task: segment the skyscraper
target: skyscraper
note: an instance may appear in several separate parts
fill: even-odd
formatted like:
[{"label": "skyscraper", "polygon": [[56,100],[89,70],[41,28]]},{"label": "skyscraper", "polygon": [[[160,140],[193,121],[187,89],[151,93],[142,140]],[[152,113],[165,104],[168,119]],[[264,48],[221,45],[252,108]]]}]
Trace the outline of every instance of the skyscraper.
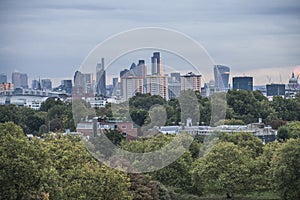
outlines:
[{"label": "skyscraper", "polygon": [[25,74],[21,74],[20,78],[21,82],[21,87],[24,88],[28,88],[28,78],[27,74],[23,73]]},{"label": "skyscraper", "polygon": [[130,76],[126,76],[122,78],[121,81],[122,91],[121,89],[123,100],[125,101],[132,97],[137,93],[143,93],[143,79],[142,77]]},{"label": "skyscraper", "polygon": [[146,79],[146,93],[150,93],[152,95],[159,95],[167,100],[169,99],[168,92],[168,76],[163,76],[154,75],[150,76],[147,76]]},{"label": "skyscraper", "polygon": [[0,74],[0,83],[7,83],[7,75],[3,74]]},{"label": "skyscraper", "polygon": [[228,90],[229,88],[229,80],[230,68],[228,66],[220,65],[215,65],[214,68],[214,73],[215,87],[216,91],[220,91],[223,92]]},{"label": "skyscraper", "polygon": [[181,78],[181,91],[190,89],[194,91],[198,91],[201,92],[201,75],[197,75],[191,72],[190,72],[185,75],[183,75],[179,78]]},{"label": "skyscraper", "polygon": [[171,73],[169,78],[168,79],[168,93],[169,99],[176,98],[180,96],[181,88],[180,77],[180,73],[176,72],[172,73]]},{"label": "skyscraper", "polygon": [[266,87],[267,92],[267,96],[284,96],[285,94],[285,84],[267,84]]},{"label": "skyscraper", "polygon": [[92,96],[93,94],[92,79],[93,81],[92,74],[93,73],[81,73],[80,71],[76,71],[74,77],[74,94],[79,95],[84,95],[89,94],[87,95]]},{"label": "skyscraper", "polygon": [[12,83],[13,83],[15,88],[28,88],[28,79],[27,74],[18,72],[13,72],[12,75]]},{"label": "skyscraper", "polygon": [[32,79],[32,83],[31,88],[35,90],[38,89],[39,85],[39,81],[34,79],[33,81]]},{"label": "skyscraper", "polygon": [[253,77],[248,77],[244,76],[246,77],[233,77],[233,89],[238,90],[243,90],[252,91],[253,89]]},{"label": "skyscraper", "polygon": [[44,91],[46,89],[47,90],[51,90],[52,88],[52,83],[50,79],[42,79],[41,82],[41,87]]},{"label": "skyscraper", "polygon": [[106,73],[104,63],[104,58],[102,58],[101,61],[101,63],[98,63],[96,69],[96,94],[100,96],[106,96]]},{"label": "skyscraper", "polygon": [[123,69],[125,70],[120,71],[120,78],[122,78],[124,76],[129,75],[129,72],[131,72],[127,69]]},{"label": "skyscraper", "polygon": [[151,58],[151,63],[152,75],[163,75],[162,63],[160,55],[160,52],[154,52],[152,57]]},{"label": "skyscraper", "polygon": [[72,80],[62,80],[61,83],[62,89],[66,91],[67,94],[72,94]]}]

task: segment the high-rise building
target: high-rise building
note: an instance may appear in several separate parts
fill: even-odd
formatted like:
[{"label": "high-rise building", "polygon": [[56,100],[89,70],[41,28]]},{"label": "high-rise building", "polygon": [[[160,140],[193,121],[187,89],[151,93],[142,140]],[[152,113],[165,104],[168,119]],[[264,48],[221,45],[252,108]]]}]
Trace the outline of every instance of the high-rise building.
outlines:
[{"label": "high-rise building", "polygon": [[130,76],[126,76],[121,79],[121,84],[122,88],[121,92],[123,100],[125,101],[132,97],[137,93],[143,93],[143,79],[142,77]]},{"label": "high-rise building", "polygon": [[214,68],[214,73],[215,87],[216,91],[220,91],[223,92],[228,90],[229,88],[229,80],[230,68],[228,66],[220,65],[215,65]]},{"label": "high-rise building", "polygon": [[62,80],[61,83],[62,89],[66,91],[67,94],[72,94],[72,80]]},{"label": "high-rise building", "polygon": [[243,76],[245,77],[233,77],[233,89],[238,90],[243,90],[252,91],[253,89],[253,77]]},{"label": "high-rise building", "polygon": [[52,81],[49,79],[42,79],[41,82],[41,88],[44,90],[52,90]]},{"label": "high-rise building", "polygon": [[106,96],[106,74],[104,62],[104,58],[102,58],[101,61],[101,63],[98,63],[96,69],[96,94],[100,96]]},{"label": "high-rise building", "polygon": [[81,73],[80,71],[76,71],[74,77],[74,94],[79,95],[84,95],[89,94],[89,96],[92,96],[93,94],[93,78],[92,73]]},{"label": "high-rise building", "polygon": [[151,75],[153,76],[147,76],[146,79],[146,93],[150,93],[152,95],[159,95],[167,100],[169,99],[168,92],[168,76],[164,76],[160,75],[161,76],[155,75]]},{"label": "high-rise building", "polygon": [[160,52],[154,52],[152,57],[151,58],[151,63],[152,75],[163,75],[162,63],[160,55]]},{"label": "high-rise building", "polygon": [[191,72],[190,72],[185,75],[181,75],[181,91],[187,90],[190,89],[194,91],[198,91],[201,92],[201,75],[197,75]]},{"label": "high-rise building", "polygon": [[0,83],[7,83],[7,75],[6,75],[2,73],[1,75],[0,73]]},{"label": "high-rise building", "polygon": [[175,72],[177,73],[171,73],[169,78],[168,76],[168,93],[169,99],[176,98],[180,96],[181,88],[180,77],[180,73]]},{"label": "high-rise building", "polygon": [[33,81],[32,79],[32,83],[31,88],[35,90],[38,89],[39,85],[39,81],[34,79]]},{"label": "high-rise building", "polygon": [[181,76],[179,72],[173,72],[175,73],[170,73],[170,77],[169,82],[171,81],[172,82],[180,82],[180,76]]},{"label": "high-rise building", "polygon": [[284,96],[285,94],[285,84],[267,84],[266,87],[267,92],[267,96]]},{"label": "high-rise building", "polygon": [[125,69],[121,71],[120,72],[120,77],[121,79],[124,75],[125,76],[129,75],[130,70],[126,69]]},{"label": "high-rise building", "polygon": [[28,79],[27,74],[18,72],[13,72],[12,75],[12,83],[13,83],[15,88],[28,88]]},{"label": "high-rise building", "polygon": [[115,88],[118,84],[119,79],[116,77],[114,78],[113,79],[113,88]]},{"label": "high-rise building", "polygon": [[28,88],[28,78],[27,74],[23,73],[25,74],[21,74],[20,78],[21,82],[21,87],[24,88]]}]

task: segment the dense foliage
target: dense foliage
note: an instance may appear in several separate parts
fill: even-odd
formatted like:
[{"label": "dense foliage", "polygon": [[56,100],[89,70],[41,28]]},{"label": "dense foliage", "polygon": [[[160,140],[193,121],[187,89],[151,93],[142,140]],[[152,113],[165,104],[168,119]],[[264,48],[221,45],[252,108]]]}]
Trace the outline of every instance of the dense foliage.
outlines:
[{"label": "dense foliage", "polygon": [[[50,98],[42,104],[41,109],[37,111],[29,108],[21,108],[11,105],[0,107],[0,199],[167,199],[201,199],[212,196],[230,198],[257,199],[261,193],[271,195],[269,199],[300,199],[300,115],[300,94],[294,99],[285,99],[277,96],[273,101],[268,101],[260,92],[230,91],[227,95],[226,121],[217,123],[234,124],[243,124],[256,122],[258,118],[278,129],[277,141],[264,145],[260,139],[248,133],[222,134],[214,133],[212,137],[196,136],[187,151],[173,163],[162,169],[144,174],[130,174],[111,169],[100,163],[90,155],[80,137],[58,134],[66,129],[75,130],[71,104]],[[152,96],[148,94],[139,94],[127,102],[117,105],[109,104],[104,108],[96,109],[96,115],[121,118],[127,120],[131,119],[140,126],[140,132],[153,125],[174,125],[182,121],[180,102],[177,98],[166,101],[159,96]],[[141,138],[134,141],[128,141],[117,131],[106,131],[106,137],[119,147],[132,152],[148,152],[160,149],[174,140],[175,136],[157,134],[151,137]],[[211,102],[210,98],[202,98],[196,93],[197,99],[200,113],[199,123],[206,125],[210,124]],[[115,153],[115,149],[109,150],[105,141],[100,137],[91,139],[94,145],[99,147],[108,156]],[[26,134],[32,134],[39,137],[26,138]],[[89,109],[84,114],[91,114]]]}]

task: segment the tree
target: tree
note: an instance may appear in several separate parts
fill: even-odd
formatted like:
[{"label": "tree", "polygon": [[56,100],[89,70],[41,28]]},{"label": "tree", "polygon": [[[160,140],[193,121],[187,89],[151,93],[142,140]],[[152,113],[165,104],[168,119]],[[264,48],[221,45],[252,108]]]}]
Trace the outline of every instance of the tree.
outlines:
[{"label": "tree", "polygon": [[204,157],[198,159],[195,163],[192,172],[192,181],[194,188],[195,192],[201,195],[204,193],[222,194],[226,194],[227,198],[231,198],[237,193],[245,193],[251,191],[254,187],[252,180],[252,169],[253,169],[251,156],[249,155],[249,151],[234,144],[230,142],[220,142],[215,145],[211,151],[207,153]]},{"label": "tree", "polygon": [[32,134],[36,135],[38,133],[40,126],[44,124],[45,123],[45,119],[39,116],[36,111],[30,108],[24,107],[25,108],[20,108],[20,113],[21,119],[19,123],[23,130],[25,134]]},{"label": "tree", "polygon": [[42,103],[40,109],[40,111],[43,111],[48,112],[48,110],[56,105],[63,105],[63,102],[61,100],[53,98],[47,98],[47,100],[43,102]]},{"label": "tree", "polygon": [[47,197],[47,192],[45,189],[43,180],[47,179],[51,179],[52,175],[47,173],[50,169],[48,163],[48,158],[42,149],[42,147],[37,140],[33,139],[29,141],[24,134],[20,127],[10,122],[4,124],[0,124],[0,183],[1,187],[0,192],[0,199],[39,199]]},{"label": "tree", "polygon": [[278,130],[277,139],[284,141],[291,138],[299,138],[300,136],[300,123],[299,121],[295,121],[293,122],[289,122],[285,125],[280,127]]},{"label": "tree", "polygon": [[264,121],[272,119],[275,111],[274,110],[271,106],[268,101],[262,94],[260,91],[256,91],[232,90],[227,93],[227,103],[230,108],[232,108],[233,112],[233,116],[229,116],[232,118],[239,119],[243,120],[246,124],[255,122],[259,119],[257,118],[262,118]]},{"label": "tree", "polygon": [[254,158],[260,155],[263,151],[263,144],[261,140],[257,137],[253,136],[251,133],[240,132],[240,133],[229,134],[225,133],[220,136],[220,140],[223,141],[227,142],[231,142],[239,146],[248,150],[252,154],[252,158]]},{"label": "tree", "polygon": [[[190,186],[190,180],[191,178],[189,173],[192,162],[192,157],[190,152],[186,151],[176,160],[174,162],[163,168],[149,173],[150,176],[166,185],[172,186],[177,188],[181,188],[183,190],[187,190]],[[141,139],[136,141],[132,141],[128,143],[122,143],[122,149],[132,152],[137,153],[142,153],[151,152],[162,149],[162,148],[167,146],[172,140],[178,141],[176,148],[182,148],[182,143],[187,142],[184,137],[179,139],[169,135],[158,135],[156,136],[145,139]],[[146,157],[141,156],[140,160],[135,160],[133,167],[137,166],[141,166],[141,164],[145,161],[153,164],[154,160],[144,160],[148,158],[146,154],[142,154]],[[155,162],[164,162],[168,159],[170,159],[165,156],[170,152],[162,152],[156,156],[161,156]],[[171,150],[176,151],[177,149],[173,147]],[[143,167],[151,169],[150,166],[145,166]]]},{"label": "tree", "polygon": [[288,129],[286,128],[288,127],[282,126],[284,127],[280,127],[278,130],[277,136],[277,140],[282,141],[287,141],[285,140],[290,139],[290,134]]},{"label": "tree", "polygon": [[0,105],[0,123],[10,122],[9,121],[16,123],[14,124],[19,124],[20,120],[20,115],[19,110],[15,105],[9,104],[11,105]]},{"label": "tree", "polygon": [[128,177],[123,173],[109,168],[105,166],[100,166],[88,152],[79,137],[68,135],[64,136],[60,134],[49,134],[44,137],[43,145],[45,149],[49,154],[51,161],[50,165],[54,168],[59,178],[55,185],[49,188],[49,194],[51,199],[126,199],[131,199],[131,196],[128,191],[130,185]]},{"label": "tree", "polygon": [[272,158],[271,164],[271,168],[270,170],[273,175],[272,179],[274,187],[274,189],[280,192],[282,199],[300,199],[300,166],[300,138],[295,139],[291,139],[286,142],[279,147],[276,152]]}]

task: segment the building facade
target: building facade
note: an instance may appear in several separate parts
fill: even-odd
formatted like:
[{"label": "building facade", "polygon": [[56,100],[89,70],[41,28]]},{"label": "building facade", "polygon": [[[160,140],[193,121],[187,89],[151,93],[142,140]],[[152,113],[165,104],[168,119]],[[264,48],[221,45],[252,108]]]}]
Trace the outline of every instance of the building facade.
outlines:
[{"label": "building facade", "polygon": [[13,83],[15,88],[26,88],[24,89],[28,88],[28,78],[27,74],[18,72],[13,72],[12,75],[12,83]]},{"label": "building facade", "polygon": [[163,75],[162,61],[161,60],[160,52],[154,52],[152,57],[151,58],[151,72],[152,70],[151,74],[154,75]]},{"label": "building facade", "polygon": [[216,91],[220,91],[223,92],[228,90],[229,88],[229,82],[230,68],[228,66],[220,65],[215,65],[214,68],[214,75],[215,87]]},{"label": "building facade", "polygon": [[253,77],[233,77],[233,83],[232,81],[233,85],[233,89],[238,90],[242,90],[253,91]]},{"label": "building facade", "polygon": [[150,93],[152,95],[159,95],[165,99],[167,100],[169,99],[168,92],[168,76],[163,76],[153,75],[151,76],[147,76],[146,79],[146,93]]},{"label": "building facade", "polygon": [[191,72],[190,72],[185,75],[181,75],[180,80],[181,78],[180,84],[181,82],[181,91],[184,91],[190,89],[194,91],[197,91],[201,92],[201,75],[197,75]]},{"label": "building facade", "polygon": [[97,95],[105,97],[106,95],[106,74],[104,62],[104,58],[101,58],[101,63],[98,63],[96,69],[96,93]]},{"label": "building facade", "polygon": [[125,101],[134,96],[135,96],[136,93],[143,93],[143,78],[141,77],[130,76],[126,76],[126,77],[121,78],[121,86],[122,88],[121,93],[123,101]]},{"label": "building facade", "polygon": [[44,90],[52,90],[52,81],[49,79],[42,79],[41,82],[41,88]]},{"label": "building facade", "polygon": [[267,84],[266,87],[267,92],[267,96],[285,96],[285,84]]},{"label": "building facade", "polygon": [[6,75],[2,73],[1,75],[0,73],[0,83],[7,83],[7,75]]}]

